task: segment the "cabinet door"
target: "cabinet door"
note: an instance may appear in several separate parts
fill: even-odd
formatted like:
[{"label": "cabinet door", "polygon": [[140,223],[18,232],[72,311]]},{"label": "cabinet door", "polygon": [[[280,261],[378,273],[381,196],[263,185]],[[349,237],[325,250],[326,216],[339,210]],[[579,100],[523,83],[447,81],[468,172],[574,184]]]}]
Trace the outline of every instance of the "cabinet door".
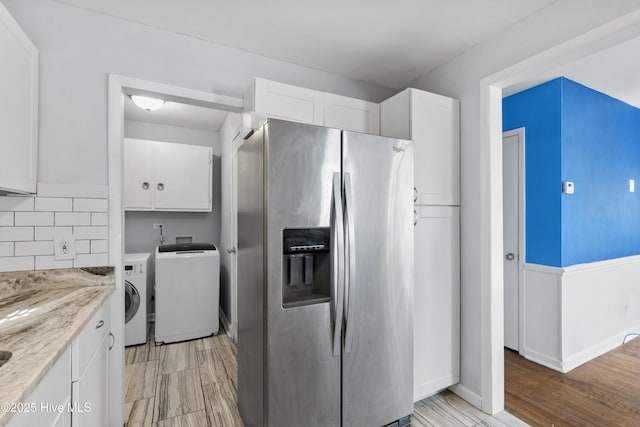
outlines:
[{"label": "cabinet door", "polygon": [[165,210],[188,211],[211,211],[212,163],[212,151],[210,147],[155,142],[155,208]]},{"label": "cabinet door", "polygon": [[36,193],[38,133],[38,51],[3,5],[0,2],[0,52],[2,52],[2,65],[0,69],[0,127],[2,134],[0,141],[0,190],[21,193]]},{"label": "cabinet door", "polygon": [[256,78],[254,82],[253,93],[253,102],[248,104],[253,106],[253,111],[266,114],[269,117],[317,125],[322,126],[324,122],[324,98],[322,92],[317,91],[262,79]]},{"label": "cabinet door", "polygon": [[109,347],[111,340],[108,334],[102,340],[96,352],[79,380],[72,383],[72,401],[73,405],[72,420],[73,427],[89,427],[108,426],[108,383],[109,379],[108,374],[108,363]]},{"label": "cabinet door", "polygon": [[46,427],[53,426],[68,427],[71,425],[68,410],[68,403],[70,399],[71,367],[71,353],[68,348],[60,358],[48,372],[30,395],[23,403],[35,404],[35,407],[30,407],[31,411],[27,412],[17,413],[9,420],[8,427],[26,427],[41,426]]},{"label": "cabinet door", "polygon": [[380,135],[380,108],[379,104],[333,94],[325,94],[324,117],[324,126],[371,134]]},{"label": "cabinet door", "polygon": [[154,174],[153,169],[153,141],[124,138],[124,203],[125,209],[138,210],[152,209],[153,205]]},{"label": "cabinet door", "polygon": [[411,136],[415,144],[415,156],[414,181],[418,194],[418,203],[425,205],[459,205],[459,101],[446,97],[418,90],[411,89]]},{"label": "cabinet door", "polygon": [[460,262],[459,207],[416,206],[417,224],[414,231],[415,257],[414,308],[414,400],[417,401],[459,381],[460,339]]}]

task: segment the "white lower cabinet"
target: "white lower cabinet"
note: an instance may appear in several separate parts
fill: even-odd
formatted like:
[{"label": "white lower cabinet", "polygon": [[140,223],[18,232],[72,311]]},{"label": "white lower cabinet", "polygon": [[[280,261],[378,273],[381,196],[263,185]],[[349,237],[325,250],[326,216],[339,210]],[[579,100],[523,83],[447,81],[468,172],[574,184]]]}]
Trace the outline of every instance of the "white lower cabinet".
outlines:
[{"label": "white lower cabinet", "polygon": [[106,334],[81,377],[77,380],[72,382],[72,396],[73,410],[72,414],[73,426],[108,426],[108,363],[109,347],[111,344],[111,336]]},{"label": "white lower cabinet", "polygon": [[46,427],[50,426],[61,427],[71,427],[71,420],[68,403],[71,397],[71,350],[67,349],[45,376],[28,398],[23,402],[21,407],[15,408],[18,412],[9,420],[8,427],[28,427],[39,426]]},{"label": "white lower cabinet", "polygon": [[458,382],[460,373],[460,254],[459,207],[439,206],[416,206],[416,224],[414,232],[415,259],[414,310],[414,401],[418,401]]},{"label": "white lower cabinet", "polygon": [[112,342],[112,335],[110,331],[110,318],[111,312],[109,299],[92,318],[72,344],[72,367],[71,371],[72,379],[71,385],[72,417],[72,427],[96,427],[109,425],[108,408],[109,374],[109,352]]}]

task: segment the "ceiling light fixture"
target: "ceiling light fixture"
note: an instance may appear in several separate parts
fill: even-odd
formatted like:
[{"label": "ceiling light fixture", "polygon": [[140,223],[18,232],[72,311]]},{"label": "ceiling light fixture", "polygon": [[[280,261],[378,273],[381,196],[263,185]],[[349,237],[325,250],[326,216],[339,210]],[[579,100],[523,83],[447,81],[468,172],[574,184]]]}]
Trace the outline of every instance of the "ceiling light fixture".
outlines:
[{"label": "ceiling light fixture", "polygon": [[131,100],[140,108],[149,112],[154,111],[158,109],[164,105],[165,101],[161,99],[153,98],[144,96],[134,95],[130,95]]}]

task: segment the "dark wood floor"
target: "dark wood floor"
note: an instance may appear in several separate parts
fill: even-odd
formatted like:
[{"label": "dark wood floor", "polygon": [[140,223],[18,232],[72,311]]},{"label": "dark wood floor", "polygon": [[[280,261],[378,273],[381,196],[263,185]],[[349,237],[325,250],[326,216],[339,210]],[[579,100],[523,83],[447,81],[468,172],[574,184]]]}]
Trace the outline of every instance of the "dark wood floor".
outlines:
[{"label": "dark wood floor", "polygon": [[560,373],[529,361],[520,356],[514,351],[505,349],[505,406],[507,411],[534,426],[640,426],[640,339],[635,339],[565,374]]}]

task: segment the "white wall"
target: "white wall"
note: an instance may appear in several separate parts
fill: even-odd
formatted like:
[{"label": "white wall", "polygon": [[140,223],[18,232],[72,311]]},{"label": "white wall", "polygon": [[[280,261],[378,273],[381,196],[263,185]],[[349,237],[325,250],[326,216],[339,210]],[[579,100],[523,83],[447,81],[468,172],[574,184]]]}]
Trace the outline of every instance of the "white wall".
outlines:
[{"label": "white wall", "polygon": [[221,150],[220,133],[215,131],[210,130],[189,128],[130,120],[125,120],[124,125],[124,133],[125,137],[130,138],[145,139],[159,141],[179,143],[211,147],[214,155],[221,156]]},{"label": "white wall", "polygon": [[107,184],[107,74],[112,73],[222,94],[242,97],[253,76],[257,76],[311,88],[369,100],[378,101],[392,94],[392,90],[221,46],[137,24],[47,0],[2,0],[5,5],[40,51],[40,139],[38,177],[39,182]]},{"label": "white wall", "polygon": [[492,39],[484,42],[441,67],[417,79],[411,86],[453,97],[461,100],[461,229],[462,257],[461,310],[462,314],[461,371],[461,385],[470,393],[480,396],[482,391],[481,338],[481,300],[487,296],[481,296],[481,275],[487,271],[490,265],[481,265],[482,249],[480,240],[483,227],[487,227],[488,218],[481,217],[482,210],[489,202],[487,195],[488,187],[481,187],[481,162],[484,154],[480,149],[480,80],[510,66],[639,8],[638,2],[633,0],[617,0],[605,2],[597,0],[559,0]]}]

